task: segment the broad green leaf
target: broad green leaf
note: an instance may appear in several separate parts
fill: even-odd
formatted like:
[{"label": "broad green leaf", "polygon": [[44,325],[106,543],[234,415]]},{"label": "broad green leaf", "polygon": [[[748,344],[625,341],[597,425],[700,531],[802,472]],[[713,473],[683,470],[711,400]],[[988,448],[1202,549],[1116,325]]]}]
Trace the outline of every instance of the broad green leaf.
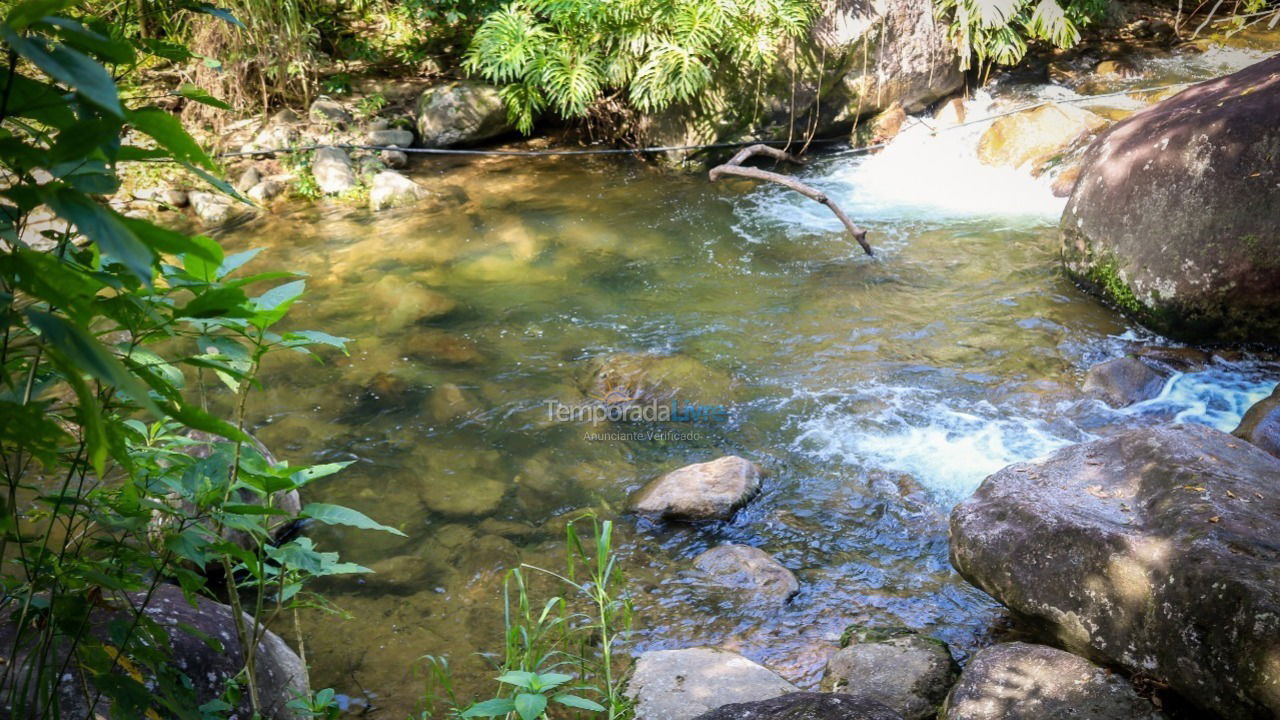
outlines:
[{"label": "broad green leaf", "polygon": [[543,673],[538,675],[538,684],[540,689],[549,689],[557,687],[573,679],[571,675],[560,673]]},{"label": "broad green leaf", "polygon": [[286,516],[288,513],[278,508],[261,505],[251,504],[233,504],[229,503],[222,506],[222,511],[227,513],[244,515],[259,516]]},{"label": "broad green leaf", "polygon": [[46,201],[58,216],[70,221],[83,234],[96,244],[102,252],[123,263],[130,271],[147,285],[151,283],[153,255],[149,248],[140,241],[117,214],[71,188],[64,187],[44,194]]},{"label": "broad green leaf", "polygon": [[302,508],[301,515],[329,525],[343,525],[363,529],[384,531],[398,536],[405,537],[404,533],[392,527],[378,523],[365,515],[353,509],[341,506],[321,503],[310,503]]},{"label": "broad green leaf", "polygon": [[211,170],[216,170],[217,166],[213,161],[186,131],[178,118],[159,108],[149,107],[128,111],[125,116],[128,123],[152,138],[172,155],[175,160],[197,164]]},{"label": "broad green leaf", "polygon": [[547,703],[547,699],[544,695],[533,693],[520,693],[515,698],[513,702],[516,710],[522,720],[537,720],[545,710]]},{"label": "broad green leaf", "polygon": [[135,377],[93,337],[83,329],[58,316],[28,307],[25,313],[29,321],[64,359],[75,368],[88,373],[99,380],[124,392],[140,405],[157,415],[161,413],[151,399],[144,385]]},{"label": "broad green leaf", "polygon": [[189,6],[189,9],[196,12],[210,15],[245,30],[243,23],[239,20],[228,10],[205,3],[200,3]]},{"label": "broad green leaf", "polygon": [[0,436],[6,444],[12,443],[21,446],[47,467],[52,467],[60,444],[68,439],[67,435],[46,411],[46,406],[42,403],[31,403],[24,405],[0,399]]},{"label": "broad green leaf", "polygon": [[14,50],[52,78],[72,88],[91,103],[118,117],[124,117],[124,112],[120,103],[115,83],[104,67],[84,54],[64,45],[56,45],[51,48],[43,37],[21,37],[10,27],[0,26],[0,37]]},{"label": "broad green leaf", "polygon": [[249,262],[261,252],[263,248],[251,248],[251,249],[236,253],[226,257],[217,269],[216,278],[221,279],[225,277]]},{"label": "broad green leaf", "polygon": [[312,466],[298,470],[292,473],[290,477],[296,486],[300,487],[314,480],[334,474],[350,465],[353,461],[343,461]]},{"label": "broad green leaf", "polygon": [[210,106],[225,110],[230,110],[231,106],[227,103],[215,97],[203,89],[189,83],[185,83],[178,88],[177,94],[185,98]]},{"label": "broad green leaf", "polygon": [[198,294],[188,303],[175,311],[175,317],[209,318],[214,317],[252,317],[252,312],[246,307],[247,297],[243,291],[237,288],[217,287]]},{"label": "broad green leaf", "polygon": [[604,706],[598,703],[588,699],[565,693],[555,695],[552,699],[559,704],[578,709],[591,711],[602,712],[606,710]]},{"label": "broad green leaf", "polygon": [[133,48],[129,43],[114,39],[90,29],[70,18],[54,16],[46,16],[34,25],[55,28],[63,41],[76,49],[96,55],[104,61],[117,64],[128,64],[134,61],[135,56]]},{"label": "broad green leaf", "polygon": [[219,267],[224,262],[222,248],[215,240],[206,236],[196,236],[189,239],[195,244],[199,246],[200,251],[183,255],[183,266],[186,271],[195,278],[204,282],[212,282],[218,278]]},{"label": "broad green leaf", "polygon": [[287,345],[293,346],[299,343],[328,345],[340,349],[345,353],[347,343],[352,342],[351,338],[336,336],[320,331],[293,331],[284,334],[283,339]]},{"label": "broad green leaf", "polygon": [[27,0],[16,5],[6,17],[5,24],[18,31],[22,30],[43,17],[59,12],[75,4],[77,0]]},{"label": "broad green leaf", "polygon": [[535,673],[524,671],[510,671],[497,678],[498,682],[515,686],[527,689],[534,687],[537,677]]},{"label": "broad green leaf", "polygon": [[461,718],[486,717],[494,717],[507,714],[515,711],[515,705],[510,699],[497,698],[474,704],[461,714]]},{"label": "broad green leaf", "polygon": [[8,114],[14,117],[22,117],[37,120],[55,129],[67,127],[75,122],[76,118],[70,107],[74,95],[46,83],[34,80],[23,75],[16,74],[11,78]]},{"label": "broad green leaf", "polygon": [[166,407],[169,415],[188,427],[207,432],[232,440],[239,440],[243,442],[253,442],[249,436],[234,425],[211,415],[202,409],[186,404],[179,404]]}]

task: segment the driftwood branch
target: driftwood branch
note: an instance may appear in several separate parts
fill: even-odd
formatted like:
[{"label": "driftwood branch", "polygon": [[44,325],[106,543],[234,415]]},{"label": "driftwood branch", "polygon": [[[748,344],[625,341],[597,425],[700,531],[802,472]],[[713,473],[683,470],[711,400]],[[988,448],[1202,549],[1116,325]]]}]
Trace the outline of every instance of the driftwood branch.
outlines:
[{"label": "driftwood branch", "polygon": [[853,238],[869,256],[874,255],[872,249],[866,240],[867,231],[856,226],[833,200],[824,193],[791,177],[760,169],[740,166],[749,158],[759,154],[800,165],[804,164],[803,160],[783,151],[761,144],[757,144],[744,148],[734,155],[729,161],[710,170],[709,179],[714,182],[726,175],[730,175],[776,183],[795,191],[828,207],[838,218]]}]

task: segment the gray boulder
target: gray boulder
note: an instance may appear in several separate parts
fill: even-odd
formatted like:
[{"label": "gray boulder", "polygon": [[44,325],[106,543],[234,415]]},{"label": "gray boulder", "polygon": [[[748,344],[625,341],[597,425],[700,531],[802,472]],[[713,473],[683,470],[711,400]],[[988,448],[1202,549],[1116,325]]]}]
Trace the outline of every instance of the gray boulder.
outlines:
[{"label": "gray boulder", "polygon": [[193,211],[204,226],[209,227],[214,227],[225,224],[242,213],[238,203],[230,197],[221,193],[216,193],[201,191],[190,191],[188,195],[188,201]]},{"label": "gray boulder", "polygon": [[699,716],[696,720],[902,720],[902,716],[872,699],[866,697],[836,693],[797,692],[770,699],[755,702],[728,704]]},{"label": "gray boulder", "polygon": [[766,552],[754,547],[730,544],[714,547],[698,555],[692,564],[714,584],[750,593],[755,598],[772,602],[785,602],[798,592],[800,586],[793,573]]},{"label": "gray boulder", "polygon": [[393,146],[405,148],[412,146],[414,137],[412,132],[408,130],[398,129],[382,129],[369,131],[366,137],[366,142],[371,145],[386,146]]},{"label": "gray boulder", "polygon": [[323,147],[316,150],[313,155],[311,165],[311,171],[314,178],[321,191],[327,194],[338,194],[349,191],[358,185],[352,162],[347,152],[341,149],[333,147]]},{"label": "gray boulder", "polygon": [[679,650],[648,651],[639,655],[625,693],[635,701],[636,720],[691,720],[709,711],[733,703],[742,703],[765,700],[797,691],[796,687],[770,670],[734,652],[712,648],[691,648]]},{"label": "gray boulder", "polygon": [[1163,387],[1166,377],[1139,359],[1131,356],[1114,359],[1095,365],[1087,372],[1083,387],[1084,392],[1097,396],[1109,405],[1118,408],[1127,406],[1156,397]]},{"label": "gray boulder", "polygon": [[890,708],[907,720],[926,720],[935,717],[958,673],[958,667],[945,643],[907,631],[878,636],[874,631],[853,634],[850,644],[838,651],[829,659],[821,685],[823,691],[844,692],[872,699]]},{"label": "gray boulder", "polygon": [[1280,677],[1275,664],[1280,655],[1280,506],[1280,460],[1237,438],[1197,424],[1137,429],[1061,450],[1043,458],[1013,465],[987,478],[974,495],[956,507],[951,514],[951,561],[962,576],[1022,616],[1044,625],[1064,647],[1110,665],[1157,679],[1208,712],[1228,718],[1255,718],[1280,714]]},{"label": "gray boulder", "polygon": [[472,82],[454,82],[426,89],[417,102],[416,125],[422,146],[430,148],[474,144],[512,131],[513,127],[508,121],[506,108],[495,87]]},{"label": "gray boulder", "polygon": [[411,179],[393,170],[384,170],[373,177],[369,193],[370,207],[375,211],[414,204],[428,195],[427,191]]},{"label": "gray boulder", "polygon": [[660,519],[695,521],[728,520],[736,510],[747,502],[759,491],[763,472],[756,464],[736,456],[725,456],[713,461],[686,466],[670,472],[652,481],[633,496],[629,506],[631,511]]},{"label": "gray boulder", "polygon": [[342,104],[327,96],[319,96],[310,106],[308,116],[311,122],[336,125],[342,127],[351,123],[353,119],[351,115]]},{"label": "gray boulder", "polygon": [[[230,681],[237,677],[244,661],[231,608],[201,596],[193,607],[176,586],[158,585],[148,602],[145,593],[128,593],[127,603],[136,606],[146,602],[145,614],[169,634],[169,650],[175,666],[189,679],[195,707],[221,697]],[[256,675],[263,716],[269,720],[302,720],[286,704],[295,697],[309,693],[307,670],[299,657],[276,633],[266,631],[257,650]],[[108,700],[100,698],[91,709],[88,695],[96,696],[91,686],[85,686],[87,673],[69,672],[64,674],[57,688],[60,716],[68,718],[115,717]],[[90,615],[86,633],[104,644],[115,645],[111,627],[132,622],[132,613],[125,611],[125,598],[103,599]],[[8,673],[9,678],[20,678],[33,649],[29,644],[36,634],[28,631],[9,661],[18,672]],[[0,641],[6,649],[14,649],[16,626],[11,619],[0,624]],[[238,717],[249,717],[252,712],[247,691],[242,693]],[[65,645],[53,651],[54,667],[59,667],[66,657]],[[6,698],[10,697],[8,687],[2,687]],[[221,646],[212,648],[206,638]],[[143,684],[153,680],[143,674]]]},{"label": "gray boulder", "polygon": [[1081,657],[1047,646],[1014,642],[988,647],[975,654],[947,698],[941,720],[1156,720],[1162,716],[1149,701],[1139,696],[1130,683]]},{"label": "gray boulder", "polygon": [[1249,442],[1273,456],[1280,457],[1280,386],[1277,387],[1270,396],[1255,404],[1247,411],[1239,425],[1232,434]]},{"label": "gray boulder", "polygon": [[1255,342],[1277,344],[1280,338],[1280,210],[1280,123],[1280,54],[1233,74],[1197,85],[1121,121],[1099,136],[1085,153],[1079,177],[1061,221],[1063,262],[1068,273],[1079,283],[1158,332],[1185,341]]}]

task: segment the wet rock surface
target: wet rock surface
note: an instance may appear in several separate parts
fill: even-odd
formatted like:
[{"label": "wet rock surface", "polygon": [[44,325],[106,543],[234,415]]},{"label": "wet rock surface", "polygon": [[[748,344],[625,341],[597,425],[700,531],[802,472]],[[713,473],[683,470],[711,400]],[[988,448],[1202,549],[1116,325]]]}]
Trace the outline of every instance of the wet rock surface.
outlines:
[{"label": "wet rock surface", "polygon": [[1065,448],[1043,458],[1010,466],[987,478],[974,495],[954,508],[951,517],[951,562],[964,577],[1013,610],[1045,626],[1066,648],[1122,668],[1157,678],[1206,711],[1234,719],[1280,713],[1280,677],[1273,670],[1280,653],[1280,548],[1274,540],[1280,532],[1280,461],[1236,437],[1198,425],[1175,425],[1127,431],[1106,439]]},{"label": "wet rock surface", "polygon": [[1092,720],[1159,720],[1164,717],[1149,701],[1139,696],[1128,681],[1076,655],[1046,646],[1015,642],[996,645],[981,650],[972,658],[946,700],[941,720],[1070,720],[1076,718]]},{"label": "wet rock surface", "polygon": [[981,137],[978,148],[978,157],[984,164],[1020,168],[1030,168],[1034,174],[1039,174],[1048,162],[1067,151],[1074,144],[1107,125],[1105,119],[1091,112],[1071,105],[1048,104],[997,119]]},{"label": "wet rock surface", "polygon": [[782,603],[794,596],[799,590],[799,584],[794,574],[767,553],[757,548],[741,545],[722,545],[710,549],[697,556],[692,563],[712,583],[729,588],[746,592],[754,599]]},{"label": "wet rock surface", "polygon": [[652,481],[633,496],[628,508],[635,513],[660,519],[694,521],[727,520],[759,491],[763,472],[756,464],[736,456],[726,456],[713,461],[686,466],[670,472]]},{"label": "wet rock surface", "polygon": [[768,669],[734,652],[713,648],[691,648],[687,649],[643,652],[638,658],[626,692],[636,703],[636,720],[691,720],[709,711],[730,704],[765,700],[797,691],[796,687]]},{"label": "wet rock surface", "polygon": [[821,687],[825,691],[843,692],[876,700],[908,720],[926,720],[935,716],[958,674],[958,667],[945,643],[904,629],[900,632],[881,634],[874,631],[850,633],[849,644],[834,654],[828,661]]},{"label": "wet rock surface", "polygon": [[837,693],[795,692],[772,699],[748,703],[738,703],[726,705],[699,716],[696,720],[902,720],[902,716],[875,700],[864,696]]},{"label": "wet rock surface", "polygon": [[1280,457],[1280,385],[1271,395],[1253,406],[1247,411],[1239,425],[1232,434],[1245,440],[1273,456]]},{"label": "wet rock surface", "polygon": [[1097,396],[1109,405],[1118,408],[1127,406],[1156,397],[1162,388],[1167,377],[1136,357],[1127,356],[1107,361],[1094,366],[1087,372],[1083,387],[1084,392]]}]

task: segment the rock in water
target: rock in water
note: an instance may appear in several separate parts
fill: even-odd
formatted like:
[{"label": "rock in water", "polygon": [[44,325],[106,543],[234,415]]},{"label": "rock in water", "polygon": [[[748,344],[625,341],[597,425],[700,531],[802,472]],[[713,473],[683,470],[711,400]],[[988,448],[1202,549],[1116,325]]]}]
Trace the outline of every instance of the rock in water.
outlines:
[{"label": "rock in water", "polygon": [[1019,168],[1026,167],[1038,176],[1050,160],[1068,150],[1073,144],[1105,126],[1107,120],[1093,113],[1074,106],[1049,103],[1040,107],[999,118],[983,133],[978,146],[978,157],[983,164]]},{"label": "rock in water", "polygon": [[1045,624],[1066,648],[1160,680],[1206,711],[1228,718],[1257,718],[1280,714],[1280,548],[1280,460],[1233,436],[1194,424],[1131,430],[1105,439],[1065,448],[1041,459],[1012,465],[987,478],[973,496],[956,507],[951,514],[951,562],[964,577],[1016,612]]},{"label": "rock in water", "polygon": [[695,720],[903,720],[901,715],[870,698],[848,694],[808,692],[795,692],[775,698],[755,702],[728,704],[699,716]]},{"label": "rock in water", "polygon": [[727,587],[751,592],[761,599],[783,603],[799,591],[799,585],[793,573],[771,556],[760,549],[748,546],[731,544],[714,547],[698,555],[693,562],[695,567],[707,575],[712,582]]},{"label": "rock in water", "polygon": [[606,403],[625,402],[631,400],[664,404],[677,400],[682,404],[693,403],[727,405],[731,400],[734,385],[732,376],[707,366],[697,359],[684,355],[660,355],[645,353],[619,353],[596,360],[592,366],[592,372],[583,389],[587,395]]},{"label": "rock in water", "polygon": [[375,175],[372,181],[369,197],[371,209],[376,211],[396,207],[410,205],[427,196],[427,191],[415,182],[401,174],[392,170],[385,170]]},{"label": "rock in water", "polygon": [[[145,593],[129,593],[128,602],[136,606],[146,601],[145,614],[167,632],[174,665],[189,679],[195,707],[222,697],[243,664],[242,648],[237,637],[235,621],[230,607],[202,597],[192,606],[177,586],[159,584],[148,601]],[[286,706],[293,698],[310,693],[307,671],[301,660],[278,635],[267,629],[257,649],[256,676],[265,720],[301,720],[301,716]],[[61,718],[90,718],[123,716],[112,712],[109,699],[100,699],[92,709],[82,681],[87,673],[67,672],[58,686]],[[114,625],[126,626],[132,622],[133,615],[108,605],[108,599],[91,611],[88,633],[104,645],[113,646],[117,643],[111,630]],[[28,630],[15,655],[8,655],[15,646],[15,626],[12,620],[0,623],[0,640],[15,671],[8,674],[11,679],[25,677],[22,672],[31,651],[30,641],[37,636]],[[235,717],[249,717],[252,711],[246,689],[241,694]],[[66,646],[49,650],[55,668],[63,666],[57,659],[66,657]],[[147,668],[142,667],[142,682],[154,687],[154,679]],[[8,702],[10,689],[7,682],[2,689]],[[221,648],[210,647],[210,639],[221,644]]]},{"label": "rock in water", "polygon": [[750,500],[759,490],[763,472],[756,464],[736,456],[726,456],[713,461],[686,466],[668,473],[652,481],[638,492],[631,500],[630,509],[634,512],[663,519],[695,521],[728,520],[736,510]]},{"label": "rock in water", "polygon": [[472,82],[454,82],[427,89],[419,98],[417,106],[417,130],[422,146],[430,148],[474,144],[512,131],[504,104],[496,88]]},{"label": "rock in water", "polygon": [[958,673],[958,669],[946,644],[905,630],[895,636],[876,639],[865,634],[837,652],[829,659],[821,685],[822,690],[844,692],[873,699],[892,709],[906,720],[927,720],[935,717]]},{"label": "rock in water", "polygon": [[975,654],[947,698],[941,720],[1148,720],[1156,720],[1162,716],[1149,701],[1140,697],[1128,682],[1081,657],[1047,646],[1015,642],[991,646]]},{"label": "rock in water", "polygon": [[1232,434],[1245,440],[1274,456],[1280,457],[1280,386],[1277,387],[1270,396],[1255,404],[1247,411],[1239,425]]},{"label": "rock in water", "polygon": [[712,648],[691,648],[679,650],[648,651],[639,656],[625,693],[636,702],[636,720],[691,720],[708,711],[730,704],[764,700],[797,691],[796,687],[770,670],[734,652]]},{"label": "rock in water", "polygon": [[1166,377],[1135,357],[1126,356],[1107,361],[1094,366],[1087,372],[1083,387],[1084,392],[1099,396],[1103,401],[1113,407],[1119,408],[1156,397],[1163,387]]},{"label": "rock in water", "polygon": [[1280,59],[1280,54],[1236,73],[1188,89],[1116,124],[1092,143],[1061,222],[1064,266],[1076,281],[1160,333],[1191,342],[1210,341],[1280,343],[1280,211],[1280,96]]},{"label": "rock in water", "polygon": [[312,158],[311,169],[312,174],[321,191],[327,194],[338,194],[351,190],[357,185],[357,181],[351,160],[346,151],[332,147],[322,147],[315,151]]}]

